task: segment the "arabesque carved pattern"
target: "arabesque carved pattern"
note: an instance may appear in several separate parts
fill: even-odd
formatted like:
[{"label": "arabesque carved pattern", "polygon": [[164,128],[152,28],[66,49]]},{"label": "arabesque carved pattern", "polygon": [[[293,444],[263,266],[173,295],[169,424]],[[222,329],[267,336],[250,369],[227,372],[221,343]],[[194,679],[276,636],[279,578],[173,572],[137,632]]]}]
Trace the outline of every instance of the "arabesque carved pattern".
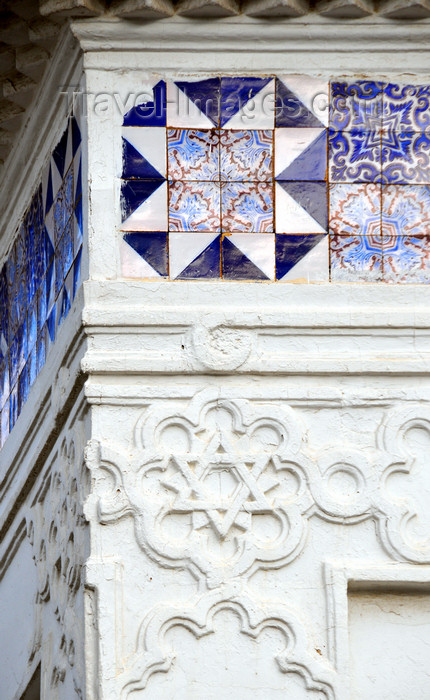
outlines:
[{"label": "arabesque carved pattern", "polygon": [[430,564],[430,524],[428,498],[430,487],[430,476],[428,468],[428,450],[430,446],[430,408],[424,405],[402,408],[390,414],[380,427],[378,434],[378,446],[388,454],[389,458],[381,478],[381,487],[379,492],[380,526],[380,537],[386,549],[393,558],[419,564]]},{"label": "arabesque carved pattern", "polygon": [[36,601],[40,610],[45,604],[49,605],[58,624],[58,648],[52,651],[53,660],[49,681],[52,698],[57,697],[56,690],[59,684],[64,682],[67,672],[72,674],[76,698],[84,698],[83,669],[76,661],[76,655],[82,653],[84,641],[83,620],[78,619],[75,608],[77,594],[82,583],[82,568],[88,553],[86,525],[82,510],[82,504],[88,492],[88,484],[82,449],[76,440],[71,437],[63,441],[59,454],[53,463],[45,481],[27,517],[27,532],[33,548],[33,557],[37,568],[39,583]]},{"label": "arabesque carved pattern", "polygon": [[276,656],[276,663],[279,671],[286,674],[295,673],[303,678],[307,690],[318,692],[318,698],[326,700],[335,700],[335,674],[319,657],[310,655],[304,624],[290,608],[282,604],[262,604],[249,596],[239,592],[234,586],[226,585],[205,594],[190,604],[164,605],[157,606],[150,611],[141,624],[138,636],[135,654],[128,669],[118,679],[118,697],[122,700],[127,700],[135,692],[145,688],[151,675],[158,672],[168,672],[175,658],[175,651],[166,644],[165,637],[172,628],[182,626],[198,639],[216,632],[214,621],[216,614],[225,609],[239,618],[240,632],[255,640],[267,628],[275,628],[284,637],[284,647]]},{"label": "arabesque carved pattern", "polygon": [[[356,450],[337,444],[328,445],[316,453],[305,442],[306,431],[297,413],[287,406],[219,398],[217,390],[207,389],[197,394],[185,409],[182,405],[174,409],[171,402],[156,406],[142,416],[136,428],[135,450],[131,457],[94,444],[88,452],[89,466],[96,470],[100,467],[110,473],[112,487],[97,496],[98,517],[101,523],[110,523],[128,514],[134,518],[136,539],[140,547],[161,566],[187,568],[210,587],[260,568],[280,567],[295,559],[305,546],[309,516],[317,515],[325,521],[350,525],[371,518],[375,520],[380,541],[392,557],[413,561],[430,562],[430,547],[408,545],[404,527],[398,526],[406,516],[404,504],[390,498],[385,486],[390,470],[401,471],[398,458],[390,454],[390,446],[381,444],[372,449]],[[385,429],[392,432],[395,428],[392,420]]]}]

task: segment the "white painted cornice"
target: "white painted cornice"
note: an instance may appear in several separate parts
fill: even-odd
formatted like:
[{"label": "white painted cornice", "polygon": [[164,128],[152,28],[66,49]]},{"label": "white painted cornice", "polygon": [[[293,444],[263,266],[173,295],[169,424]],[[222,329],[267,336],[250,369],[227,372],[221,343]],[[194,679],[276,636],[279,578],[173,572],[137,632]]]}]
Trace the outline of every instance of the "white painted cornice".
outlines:
[{"label": "white painted cornice", "polygon": [[137,283],[125,282],[86,282],[83,320],[88,338],[88,348],[82,363],[83,370],[89,374],[105,375],[198,374],[205,373],[228,374],[234,371],[240,374],[291,374],[326,375],[349,374],[422,375],[430,373],[430,289],[422,286],[346,285],[282,285],[235,283]]},{"label": "white painted cornice", "polygon": [[154,22],[125,21],[117,18],[84,20],[74,20],[70,26],[84,51],[84,68],[108,71],[119,69],[162,72],[218,72],[222,71],[259,72],[271,73],[280,71],[303,72],[334,75],[372,73],[383,79],[388,76],[407,74],[429,74],[430,66],[427,57],[430,46],[430,19],[419,20],[412,24],[373,16],[359,20],[341,21],[315,15],[308,18],[284,18],[265,20],[243,16],[206,20],[176,16]]},{"label": "white painted cornice", "polygon": [[337,50],[346,52],[357,51],[364,52],[371,47],[381,52],[394,51],[429,51],[430,20],[421,20],[412,25],[401,21],[390,21],[374,17],[353,21],[335,21],[315,15],[312,19],[293,18],[264,21],[247,17],[222,18],[217,20],[193,20],[178,16],[157,21],[156,23],[124,21],[116,18],[84,20],[74,20],[70,25],[84,52],[110,53],[166,51],[190,51],[201,50],[220,52],[227,51],[237,53],[252,50],[257,53],[274,53],[298,50],[310,52],[319,51],[333,51],[333,41]]}]

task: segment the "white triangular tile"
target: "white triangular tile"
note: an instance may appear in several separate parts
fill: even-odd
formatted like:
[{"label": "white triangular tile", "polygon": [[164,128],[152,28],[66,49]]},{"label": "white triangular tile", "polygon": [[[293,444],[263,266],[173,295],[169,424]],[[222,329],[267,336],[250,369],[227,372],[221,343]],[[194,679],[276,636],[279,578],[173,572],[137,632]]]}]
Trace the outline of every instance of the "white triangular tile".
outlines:
[{"label": "white triangular tile", "polygon": [[169,234],[169,264],[170,278],[174,279],[194,260],[206,249],[220,233],[206,233],[192,232],[180,233],[174,232]]},{"label": "white triangular tile", "polygon": [[53,198],[55,198],[61,186],[62,182],[62,177],[56,165],[55,161],[53,157],[51,157],[52,179]]},{"label": "white triangular tile", "polygon": [[121,229],[125,231],[167,231],[168,224],[167,183],[163,181],[163,184],[159,187],[122,223]]},{"label": "white triangular tile", "polygon": [[302,153],[306,150],[321,133],[326,130],[322,127],[299,128],[293,127],[291,128],[277,128],[275,131],[275,177],[279,175]]},{"label": "white triangular tile", "polygon": [[197,128],[210,129],[214,128],[214,124],[186,95],[174,82],[168,80],[166,89],[167,105],[166,113],[167,115],[167,126],[186,128]]},{"label": "white triangular tile", "polygon": [[120,246],[121,268],[121,272],[124,277],[137,278],[157,278],[161,277],[155,269],[145,260],[127,243],[121,239]]},{"label": "white triangular tile", "polygon": [[45,225],[50,239],[53,246],[54,248],[55,246],[54,223],[54,219],[53,212],[54,214],[54,209],[52,206],[50,210],[48,213],[45,218]]},{"label": "white triangular tile", "polygon": [[327,233],[315,219],[311,216],[276,182],[275,187],[276,219],[275,230],[279,233]]},{"label": "white triangular tile", "polygon": [[274,234],[269,234],[265,233],[261,234],[256,233],[248,234],[237,233],[229,235],[229,240],[256,266],[270,279],[274,279],[275,273],[275,239]]},{"label": "white triangular tile", "polygon": [[235,114],[229,120],[223,127],[225,129],[274,129],[275,103],[275,79],[268,81],[268,83]]},{"label": "white triangular tile", "polygon": [[285,281],[294,281],[319,282],[328,281],[329,277],[329,259],[328,236],[326,236],[316,245],[280,280]]},{"label": "white triangular tile", "polygon": [[329,109],[328,92],[329,88],[327,80],[298,74],[294,74],[286,76],[280,76],[280,79],[299,99],[321,122],[324,126],[328,126]]},{"label": "white triangular tile", "polygon": [[164,177],[166,177],[166,129],[161,127],[123,127],[122,132],[123,137],[140,153],[144,156],[155,169]]}]

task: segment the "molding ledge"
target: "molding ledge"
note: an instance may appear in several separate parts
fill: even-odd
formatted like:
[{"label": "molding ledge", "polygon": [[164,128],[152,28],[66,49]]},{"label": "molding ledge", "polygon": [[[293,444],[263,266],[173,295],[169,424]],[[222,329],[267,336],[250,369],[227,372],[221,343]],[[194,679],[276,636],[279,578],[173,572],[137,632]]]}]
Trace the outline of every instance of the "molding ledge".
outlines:
[{"label": "molding ledge", "polygon": [[76,20],[71,23],[71,27],[84,52],[109,53],[113,64],[112,52],[123,53],[133,51],[144,52],[185,51],[192,52],[199,49],[214,52],[230,51],[235,53],[252,50],[257,53],[291,52],[297,50],[311,52],[333,52],[333,41],[337,51],[355,51],[364,52],[371,48],[380,52],[397,51],[429,52],[430,19],[417,21],[413,26],[402,21],[390,22],[372,17],[356,23],[335,21],[322,17],[315,17],[306,21],[302,19],[282,18],[266,22],[244,16],[211,20],[193,20],[182,17],[177,17],[160,20],[155,23],[131,22],[115,18],[92,20]]},{"label": "molding ledge", "polygon": [[424,375],[430,373],[430,289],[421,286],[393,287],[374,285],[285,285],[205,283],[187,284],[163,282],[162,283],[90,282],[85,284],[85,302],[83,320],[89,346],[82,362],[82,371],[99,375],[202,374],[289,374]]}]

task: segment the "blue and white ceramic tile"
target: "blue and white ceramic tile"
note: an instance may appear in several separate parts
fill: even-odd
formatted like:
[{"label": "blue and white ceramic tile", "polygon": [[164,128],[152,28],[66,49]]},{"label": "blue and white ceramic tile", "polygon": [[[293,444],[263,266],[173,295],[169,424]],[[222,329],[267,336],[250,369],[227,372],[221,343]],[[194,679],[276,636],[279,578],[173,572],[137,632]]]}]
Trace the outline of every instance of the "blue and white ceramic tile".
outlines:
[{"label": "blue and white ceramic tile", "polygon": [[327,233],[327,184],[323,182],[290,182],[278,181],[276,185],[276,220],[275,229],[277,233],[293,233],[297,234],[318,233]]},{"label": "blue and white ceramic tile", "polygon": [[402,132],[417,132],[427,130],[430,126],[430,85],[401,85],[393,83],[388,83],[384,85],[383,96],[383,127],[388,130]]},{"label": "blue and white ceramic tile", "polygon": [[[56,333],[58,333],[58,328],[67,316],[70,310],[73,300],[73,272],[71,269],[65,278],[56,303],[57,311],[57,328]],[[49,350],[50,338],[50,334],[48,328],[46,338],[48,345]]]},{"label": "blue and white ceramic tile", "polygon": [[271,77],[221,77],[220,126],[225,129],[247,130],[252,129],[273,129],[275,117],[275,80]]},{"label": "blue and white ceramic tile", "polygon": [[0,408],[1,410],[6,402],[10,390],[9,377],[9,358],[7,354],[0,364]]},{"label": "blue and white ceramic tile", "polygon": [[330,207],[330,218],[329,222],[330,232],[338,235],[365,236],[381,236],[381,184],[362,184],[332,184],[329,191]]},{"label": "blue and white ceramic tile", "polygon": [[382,133],[382,182],[387,183],[416,184],[430,184],[430,134],[401,131],[396,132],[384,129]]},{"label": "blue and white ceramic tile", "polygon": [[171,232],[169,235],[169,249],[170,275],[171,279],[218,279],[220,276],[220,235],[216,232],[194,233],[177,233]]},{"label": "blue and white ceramic tile", "polygon": [[273,179],[273,130],[221,130],[220,139],[220,176],[222,181],[238,182],[245,181],[268,181]]},{"label": "blue and white ceramic tile", "polygon": [[383,185],[382,190],[382,229],[384,236],[407,235],[411,236],[430,235],[430,186],[424,185],[413,185],[409,186],[397,185]]},{"label": "blue and white ceramic tile", "polygon": [[407,236],[401,235],[383,235],[383,281],[390,283],[430,283],[430,235]]},{"label": "blue and white ceramic tile", "polygon": [[327,129],[314,127],[306,128],[276,128],[274,136],[275,160],[275,176],[277,180],[290,181],[298,180],[302,181],[313,180],[322,181],[326,179],[327,165]]},{"label": "blue and white ceramic tile", "polygon": [[9,398],[8,397],[0,414],[0,445],[2,448],[9,434],[10,430],[10,426],[9,422],[10,416]]},{"label": "blue and white ceramic tile", "polygon": [[162,127],[166,125],[166,83],[156,78],[152,81],[144,81],[140,87],[139,94],[139,103],[132,106],[123,117],[123,125],[126,127]]},{"label": "blue and white ceramic tile", "polygon": [[377,282],[382,281],[382,254],[383,248],[381,235],[336,235],[330,235],[330,246],[331,280],[338,282]]},{"label": "blue and white ceramic tile", "polygon": [[168,270],[168,244],[167,240],[168,234],[165,232],[133,232],[124,235],[121,247],[121,257],[122,273],[124,277],[137,278],[158,278],[167,276]]},{"label": "blue and white ceramic tile", "polygon": [[201,80],[186,80],[168,81],[167,86],[167,126],[172,127],[202,129],[209,129],[219,126],[220,98],[220,78],[209,78]]},{"label": "blue and white ceramic tile", "polygon": [[169,230],[181,232],[190,231],[220,231],[220,187],[218,182],[188,181],[169,182]]},{"label": "blue and white ceramic tile", "polygon": [[336,182],[357,183],[361,182],[380,183],[382,178],[382,154],[381,131],[346,131],[342,132],[330,130],[329,141],[329,176],[330,182]]},{"label": "blue and white ceramic tile", "polygon": [[276,79],[276,94],[275,123],[276,127],[314,127],[328,126],[329,88],[328,82],[319,78],[315,78],[308,76],[291,74],[293,75],[281,76]]},{"label": "blue and white ceramic tile", "polygon": [[329,124],[334,131],[364,131],[377,132],[382,128],[382,105],[383,83],[369,80],[358,80],[356,81],[331,81],[330,113]]},{"label": "blue and white ceramic tile", "polygon": [[122,221],[121,229],[125,231],[140,231],[167,230],[167,224],[168,218],[167,213],[167,183],[163,180],[123,180],[121,184],[121,203],[123,223]]},{"label": "blue and white ceramic tile", "polygon": [[217,130],[178,129],[168,128],[167,133],[168,163],[168,175],[170,180],[201,180],[206,181],[219,179],[219,134]]},{"label": "blue and white ceramic tile", "polygon": [[133,127],[124,127],[122,131],[123,141],[123,164],[122,177],[125,179],[145,179],[153,180],[166,178],[166,129],[157,127],[152,128],[148,127]]},{"label": "blue and white ceramic tile", "polygon": [[286,282],[327,282],[329,278],[329,255],[328,236],[324,234],[309,234],[305,235],[283,234],[276,234],[276,279]]},{"label": "blue and white ceramic tile", "polygon": [[266,281],[275,279],[275,236],[271,234],[259,234],[231,233],[224,236],[222,242],[222,262],[223,278],[230,280],[247,280]]},{"label": "blue and white ceramic tile", "polygon": [[274,231],[273,183],[265,182],[224,182],[221,188],[222,210],[222,232],[241,232],[270,233]]}]

